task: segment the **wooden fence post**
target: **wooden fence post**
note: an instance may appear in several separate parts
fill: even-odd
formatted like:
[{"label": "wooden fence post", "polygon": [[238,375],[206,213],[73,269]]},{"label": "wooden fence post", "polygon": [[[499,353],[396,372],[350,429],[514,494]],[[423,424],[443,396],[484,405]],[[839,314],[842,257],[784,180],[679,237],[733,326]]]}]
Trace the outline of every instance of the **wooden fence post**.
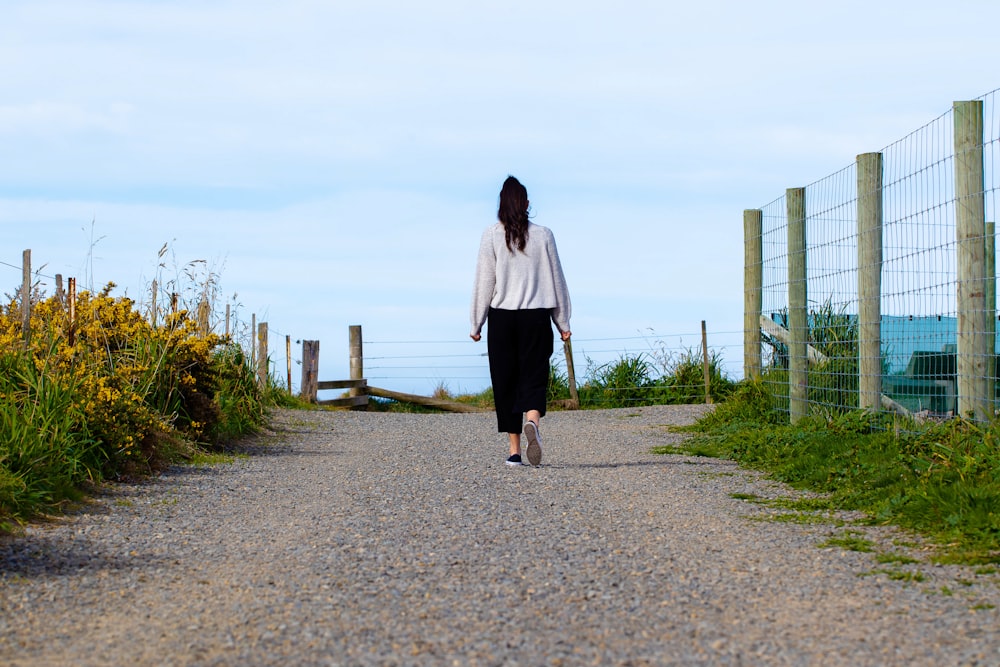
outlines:
[{"label": "wooden fence post", "polygon": [[65,295],[64,291],[63,278],[62,274],[57,273],[55,276],[55,295],[58,301],[61,305],[65,306]]},{"label": "wooden fence post", "polygon": [[997,322],[996,307],[996,263],[995,222],[987,222],[985,226],[986,233],[985,240],[985,268],[986,328],[987,346],[990,352],[987,359],[988,367],[987,380],[989,392],[988,398],[995,403],[997,371],[996,364],[996,326]]},{"label": "wooden fence post", "polygon": [[316,340],[302,340],[302,375],[300,391],[300,397],[304,400],[314,403],[317,401],[318,385],[318,369],[320,341]]},{"label": "wooden fence post", "polygon": [[808,363],[807,358],[808,336],[806,247],[806,205],[804,188],[790,188],[786,192],[788,235],[788,327],[790,335],[789,348],[789,379],[790,420],[793,425],[808,414]]},{"label": "wooden fence post", "polygon": [[881,352],[881,280],[883,257],[883,157],[881,153],[865,153],[857,156],[858,293],[859,307],[859,386],[858,407],[863,410],[878,410],[881,404],[881,385],[882,375]]},{"label": "wooden fence post", "polygon": [[231,306],[227,302],[226,306],[225,317],[225,335],[228,340],[230,333],[230,326]]},{"label": "wooden fence post", "polygon": [[158,281],[153,279],[151,286],[151,325],[153,328],[157,328],[158,316]]},{"label": "wooden fence post", "polygon": [[287,379],[287,391],[290,395],[292,391],[292,370],[291,347],[291,340],[290,335],[286,335],[286,357]]},{"label": "wooden fence post", "polygon": [[758,209],[746,209],[744,213],[744,248],[745,252],[744,265],[744,378],[755,379],[760,376],[762,363],[761,358],[761,334],[760,319],[762,308],[763,257],[762,252],[762,211]]},{"label": "wooden fence post", "polygon": [[261,322],[258,326],[257,347],[258,347],[257,370],[258,379],[262,387],[266,387],[268,383],[268,376],[269,372],[268,363],[268,322]]},{"label": "wooden fence post", "polygon": [[69,320],[68,325],[68,343],[71,348],[75,343],[75,329],[76,307],[76,278],[71,276],[68,280],[68,293],[67,297],[68,301]]},{"label": "wooden fence post", "polygon": [[[362,328],[360,325],[351,325],[349,329],[350,378],[352,380],[359,380],[364,378],[363,361]],[[349,397],[357,397],[366,392],[359,388],[351,388],[349,391]],[[359,408],[367,411],[367,405],[363,405]]]},{"label": "wooden fence post", "polygon": [[172,293],[171,298],[171,310],[172,314],[176,315],[179,310],[179,293]]},{"label": "wooden fence post", "polygon": [[703,319],[701,322],[701,335],[703,355],[703,372],[704,378],[705,400],[705,404],[712,404],[713,400],[711,394],[711,378],[709,354],[707,344],[707,338],[706,323]]},{"label": "wooden fence post", "polygon": [[27,249],[23,251],[22,260],[22,284],[21,293],[22,335],[25,348],[29,347],[31,335],[30,327],[31,305],[31,250]]},{"label": "wooden fence post", "polygon": [[955,185],[957,258],[957,394],[959,414],[984,422],[992,416],[992,391],[988,391],[987,378],[988,368],[987,357],[992,355],[993,341],[987,341],[985,316],[987,308],[984,283],[985,238],[985,208],[983,146],[983,104],[981,100],[955,102],[953,106],[954,125]]},{"label": "wooden fence post", "polygon": [[198,302],[197,315],[199,332],[201,337],[207,337],[210,329],[210,307],[207,298],[203,298]]}]

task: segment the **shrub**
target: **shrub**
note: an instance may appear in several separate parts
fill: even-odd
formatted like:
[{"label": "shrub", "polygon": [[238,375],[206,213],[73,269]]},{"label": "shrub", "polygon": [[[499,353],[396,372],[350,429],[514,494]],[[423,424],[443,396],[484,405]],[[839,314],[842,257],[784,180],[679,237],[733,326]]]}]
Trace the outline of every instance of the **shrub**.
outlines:
[{"label": "shrub", "polygon": [[[704,359],[701,351],[690,348],[680,353],[662,351],[657,355],[663,374],[659,382],[662,396],[660,402],[670,404],[687,404],[703,402],[705,398],[704,369]],[[709,393],[714,402],[724,401],[733,391],[735,383],[723,375],[721,353],[709,350]]]},{"label": "shrub", "polygon": [[20,349],[15,348],[0,351],[0,516],[26,516],[38,507],[55,507],[65,500],[77,497],[77,488],[86,481],[99,481],[104,460],[102,452],[89,432],[83,410],[75,399],[75,388],[72,384],[52,382],[44,371],[37,368],[31,355]]},{"label": "shrub", "polygon": [[[662,351],[653,354],[623,355],[617,360],[597,367],[588,359],[587,379],[579,391],[582,405],[586,407],[612,408],[638,405],[699,403],[705,401],[704,366],[702,352],[689,349],[681,353]],[[710,379],[710,394],[715,401],[723,400],[732,393],[736,384],[724,376],[720,354],[710,351],[709,367]],[[663,374],[656,378],[657,369]]]},{"label": "shrub", "polygon": [[216,385],[216,401],[219,411],[219,415],[210,432],[211,440],[215,443],[223,443],[256,431],[266,423],[266,409],[257,377],[243,351],[238,345],[228,342],[212,352],[211,362]]},{"label": "shrub", "polygon": [[59,298],[35,299],[30,320],[30,344],[25,346],[18,303],[9,302],[0,313],[0,438],[0,516],[19,517],[53,506],[74,495],[82,482],[113,476],[145,474],[193,451],[194,445],[218,443],[254,430],[264,423],[267,394],[261,390],[239,347],[214,334],[202,334],[184,310],[168,317],[163,325],[154,327],[140,315],[131,299],[111,295],[112,283],[99,293],[80,292],[73,323]]},{"label": "shrub", "polygon": [[652,389],[651,366],[645,354],[640,354],[635,356],[622,355],[618,360],[597,367],[588,359],[587,380],[579,390],[581,405],[604,408],[612,408],[646,404],[650,404],[653,394]]}]

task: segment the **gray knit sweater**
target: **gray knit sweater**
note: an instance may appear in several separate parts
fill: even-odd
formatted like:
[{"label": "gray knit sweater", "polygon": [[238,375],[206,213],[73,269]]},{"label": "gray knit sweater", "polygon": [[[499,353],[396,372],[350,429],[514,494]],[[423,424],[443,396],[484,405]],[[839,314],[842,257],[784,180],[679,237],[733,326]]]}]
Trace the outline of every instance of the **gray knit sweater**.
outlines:
[{"label": "gray knit sweater", "polygon": [[571,304],[569,294],[552,232],[545,227],[529,223],[527,241],[524,251],[510,251],[505,244],[505,229],[499,221],[484,231],[478,257],[471,308],[472,335],[479,335],[488,315],[489,308],[512,310],[544,308],[551,309],[551,318],[560,332],[570,331]]}]

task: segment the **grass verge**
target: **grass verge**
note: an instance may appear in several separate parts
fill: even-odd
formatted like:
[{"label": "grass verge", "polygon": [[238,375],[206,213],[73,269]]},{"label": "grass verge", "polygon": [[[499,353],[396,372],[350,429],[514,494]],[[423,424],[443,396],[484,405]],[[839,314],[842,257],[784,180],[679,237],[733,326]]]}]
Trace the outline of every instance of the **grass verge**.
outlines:
[{"label": "grass verge", "polygon": [[[938,545],[937,562],[979,564],[1000,563],[1000,422],[981,425],[957,419],[944,424],[915,424],[890,415],[853,412],[840,415],[814,415],[792,426],[787,423],[787,415],[775,409],[775,401],[762,383],[743,383],[729,400],[695,424],[678,430],[692,434],[679,448],[686,453],[732,459],[748,467],[758,469],[795,488],[821,493],[829,509],[861,511],[872,524],[894,525],[917,532]],[[657,451],[676,454],[678,447],[672,446]]]}]

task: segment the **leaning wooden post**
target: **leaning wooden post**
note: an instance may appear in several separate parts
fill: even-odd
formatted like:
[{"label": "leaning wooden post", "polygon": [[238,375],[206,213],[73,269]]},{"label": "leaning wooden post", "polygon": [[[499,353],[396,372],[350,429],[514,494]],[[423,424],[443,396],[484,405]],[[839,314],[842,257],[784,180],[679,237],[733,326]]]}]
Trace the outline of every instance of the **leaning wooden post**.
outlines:
[{"label": "leaning wooden post", "polygon": [[758,209],[746,209],[744,215],[744,378],[755,379],[760,376],[762,363],[761,358],[761,336],[760,317],[762,309],[762,269],[763,265],[762,244],[762,211]]},{"label": "leaning wooden post", "polygon": [[711,378],[709,354],[707,344],[706,322],[702,319],[701,324],[702,350],[703,352],[703,368],[705,395],[705,404],[712,404],[713,400],[711,396]]},{"label": "leaning wooden post", "polygon": [[996,325],[997,321],[996,310],[996,265],[995,222],[987,222],[985,226],[986,233],[985,240],[985,273],[986,327],[987,347],[990,353],[987,359],[988,367],[987,381],[990,401],[996,402]]},{"label": "leaning wooden post", "polygon": [[287,390],[290,395],[292,391],[292,370],[291,347],[291,340],[290,335],[286,335],[286,357],[287,379]]},{"label": "leaning wooden post", "polygon": [[981,100],[955,102],[953,107],[954,129],[957,264],[957,394],[959,414],[981,421],[988,419],[992,413],[987,381],[988,367],[987,358],[992,347],[992,341],[987,341],[985,316],[987,308],[984,283],[985,238],[985,213],[983,143],[983,105]]},{"label": "leaning wooden post", "polygon": [[578,391],[575,376],[575,369],[573,357],[573,353],[571,340],[568,339],[563,342],[564,353],[567,366],[567,378],[569,389],[570,397],[572,404],[572,409],[579,409],[580,404]]},{"label": "leaning wooden post", "polygon": [[808,360],[807,355],[808,339],[807,296],[806,241],[806,209],[804,188],[791,188],[786,191],[786,199],[788,234],[788,326],[790,335],[789,348],[789,380],[790,420],[793,425],[808,414]]},{"label": "leaning wooden post", "polygon": [[859,386],[858,407],[863,410],[878,410],[881,404],[881,385],[882,375],[881,352],[881,280],[883,256],[883,198],[882,194],[883,166],[883,157],[881,153],[865,153],[857,156],[858,291],[859,309]]},{"label": "leaning wooden post", "polygon": [[22,260],[22,284],[21,293],[22,335],[24,344],[26,348],[30,345],[31,289],[31,250],[27,249],[23,251]]},{"label": "leaning wooden post", "polygon": [[318,365],[320,341],[316,340],[302,340],[302,375],[300,391],[300,397],[304,400],[314,403],[317,401],[318,385]]},{"label": "leaning wooden post", "polygon": [[[359,325],[350,325],[349,330],[350,380],[359,380],[364,378],[363,361],[362,332],[362,327]],[[355,397],[361,396],[366,392],[359,388],[351,388],[349,391],[349,397]],[[359,408],[367,411],[367,404]]]},{"label": "leaning wooden post", "polygon": [[258,350],[257,365],[257,371],[258,379],[262,387],[266,387],[268,383],[268,322],[262,322],[258,325],[257,346]]},{"label": "leaning wooden post", "polygon": [[67,335],[69,347],[73,347],[75,343],[75,329],[76,307],[76,278],[70,277],[68,280],[68,292],[67,296],[68,304],[68,331]]}]

